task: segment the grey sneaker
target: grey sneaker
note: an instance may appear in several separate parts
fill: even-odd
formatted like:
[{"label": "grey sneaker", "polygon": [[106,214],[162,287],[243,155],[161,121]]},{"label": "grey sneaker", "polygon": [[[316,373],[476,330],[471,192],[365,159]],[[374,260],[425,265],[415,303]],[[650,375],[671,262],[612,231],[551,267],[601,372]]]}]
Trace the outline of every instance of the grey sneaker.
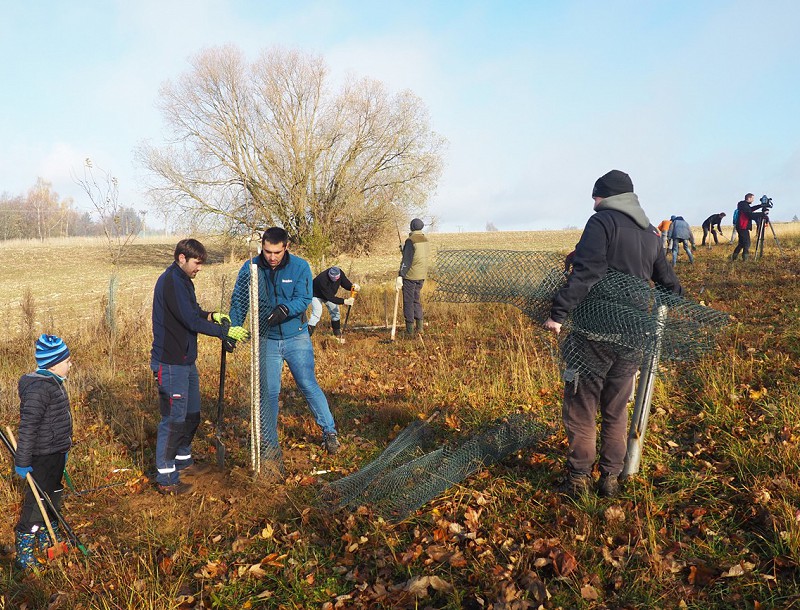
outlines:
[{"label": "grey sneaker", "polygon": [[604,474],[600,476],[598,493],[600,497],[609,498],[615,498],[620,494],[621,488],[617,475]]},{"label": "grey sneaker", "polygon": [[340,444],[336,433],[323,433],[323,439],[322,444],[329,455],[334,455],[338,452],[340,448]]},{"label": "grey sneaker", "polygon": [[591,487],[592,480],[590,475],[578,473],[569,472],[563,482],[557,488],[558,492],[571,498],[576,499],[587,494]]}]

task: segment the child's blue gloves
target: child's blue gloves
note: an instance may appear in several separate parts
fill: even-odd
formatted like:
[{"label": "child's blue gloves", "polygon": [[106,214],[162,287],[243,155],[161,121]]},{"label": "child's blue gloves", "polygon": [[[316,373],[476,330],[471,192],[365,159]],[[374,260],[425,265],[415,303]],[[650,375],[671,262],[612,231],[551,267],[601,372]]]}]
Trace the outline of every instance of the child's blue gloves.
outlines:
[{"label": "child's blue gloves", "polygon": [[32,469],[33,470],[31,466],[24,467],[20,467],[15,465],[15,471],[18,476],[23,479],[26,479],[27,475],[27,474],[32,473]]}]

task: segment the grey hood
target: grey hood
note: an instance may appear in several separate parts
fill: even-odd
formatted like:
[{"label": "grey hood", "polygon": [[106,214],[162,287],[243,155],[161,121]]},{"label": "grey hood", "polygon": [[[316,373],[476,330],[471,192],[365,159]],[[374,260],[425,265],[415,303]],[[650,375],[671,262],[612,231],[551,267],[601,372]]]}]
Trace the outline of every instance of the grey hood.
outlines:
[{"label": "grey hood", "polygon": [[607,210],[613,210],[621,212],[628,216],[639,226],[643,229],[647,229],[651,223],[641,207],[636,193],[629,192],[611,196],[600,201],[595,208],[595,211]]}]

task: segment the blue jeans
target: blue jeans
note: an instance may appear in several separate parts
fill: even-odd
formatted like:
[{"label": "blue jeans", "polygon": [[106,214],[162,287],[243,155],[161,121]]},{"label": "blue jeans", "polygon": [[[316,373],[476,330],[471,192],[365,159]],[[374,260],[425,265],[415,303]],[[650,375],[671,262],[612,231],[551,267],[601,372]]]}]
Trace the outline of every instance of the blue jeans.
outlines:
[{"label": "blue jeans", "polygon": [[673,239],[672,244],[672,256],[673,266],[676,266],[679,249],[679,247],[682,243],[684,249],[688,256],[690,263],[693,263],[694,257],[690,247],[690,243],[688,240],[680,239]]},{"label": "blue jeans", "polygon": [[261,435],[262,451],[268,447],[278,450],[279,446],[277,427],[282,368],[284,360],[288,365],[291,373],[298,387],[305,398],[316,422],[324,433],[336,433],[335,423],[326,398],[315,377],[315,363],[311,339],[306,331],[288,339],[277,340],[261,337],[260,346]]},{"label": "blue jeans", "polygon": [[157,474],[156,480],[159,485],[173,485],[179,483],[179,471],[193,464],[191,444],[200,422],[200,400],[199,377],[196,365],[173,365],[151,361],[150,365],[157,383],[158,389],[161,420],[157,428],[156,459]]},{"label": "blue jeans", "polygon": [[307,325],[312,326],[316,326],[320,320],[322,315],[322,311],[323,302],[329,311],[331,319],[331,321],[340,321],[340,309],[338,304],[323,300],[317,297],[313,297],[311,305],[311,315]]}]

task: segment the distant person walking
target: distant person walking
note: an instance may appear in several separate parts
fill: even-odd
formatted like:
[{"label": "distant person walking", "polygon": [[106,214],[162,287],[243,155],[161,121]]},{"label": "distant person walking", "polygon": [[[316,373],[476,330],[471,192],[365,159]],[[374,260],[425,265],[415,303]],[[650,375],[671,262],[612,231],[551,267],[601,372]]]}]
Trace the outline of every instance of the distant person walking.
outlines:
[{"label": "distant person walking", "polygon": [[724,236],[721,226],[722,219],[727,215],[723,212],[715,214],[708,217],[702,224],[703,234],[701,245],[705,246],[707,237],[710,231],[716,245],[720,244],[717,237],[717,231]]},{"label": "distant person walking", "polygon": [[752,227],[753,214],[761,207],[760,204],[752,205],[754,194],[747,193],[744,199],[737,204],[737,211],[736,230],[738,238],[738,243],[731,256],[732,261],[736,260],[740,252],[742,253],[742,260],[747,260],[749,256],[749,251],[751,243],[750,234]]},{"label": "distant person walking", "polygon": [[694,261],[693,250],[696,248],[693,234],[689,225],[681,216],[671,216],[671,223],[668,235],[672,245],[672,262],[673,268],[677,263],[678,252],[681,243],[692,265]]},{"label": "distant person walking", "polygon": [[[610,269],[652,281],[679,295],[682,290],[673,270],[666,260],[656,228],[651,225],[634,192],[630,176],[618,170],[613,170],[597,180],[592,191],[595,212],[588,221],[575,251],[572,269],[566,284],[554,297],[549,318],[544,324],[545,329],[559,334],[568,316],[584,299],[595,284],[606,276]],[[592,482],[592,472],[597,452],[597,411],[601,414],[599,467],[600,471],[599,494],[605,497],[615,497],[620,491],[618,477],[622,471],[626,452],[627,424],[627,405],[639,361],[628,354],[618,354],[602,342],[588,339],[581,357],[592,357],[598,365],[598,374],[581,373],[576,362],[567,362],[563,377],[565,382],[562,415],[569,445],[566,480],[560,488],[562,492],[574,497],[588,492]]]},{"label": "distant person walking", "polygon": [[336,296],[340,287],[349,291],[360,292],[360,286],[350,281],[339,267],[334,266],[317,275],[313,280],[313,297],[311,303],[311,316],[308,322],[308,331],[311,336],[321,318],[323,311],[323,305],[329,310],[333,335],[343,342],[341,326],[340,305],[352,306],[355,299],[351,296],[344,298]]},{"label": "distant person walking", "polygon": [[421,291],[428,272],[429,260],[429,244],[427,238],[422,232],[424,225],[422,219],[416,218],[411,221],[410,226],[411,231],[402,248],[402,259],[396,282],[396,290],[402,290],[403,296],[403,311],[406,327],[406,336],[411,337],[416,332],[423,332],[423,310],[421,302]]}]

